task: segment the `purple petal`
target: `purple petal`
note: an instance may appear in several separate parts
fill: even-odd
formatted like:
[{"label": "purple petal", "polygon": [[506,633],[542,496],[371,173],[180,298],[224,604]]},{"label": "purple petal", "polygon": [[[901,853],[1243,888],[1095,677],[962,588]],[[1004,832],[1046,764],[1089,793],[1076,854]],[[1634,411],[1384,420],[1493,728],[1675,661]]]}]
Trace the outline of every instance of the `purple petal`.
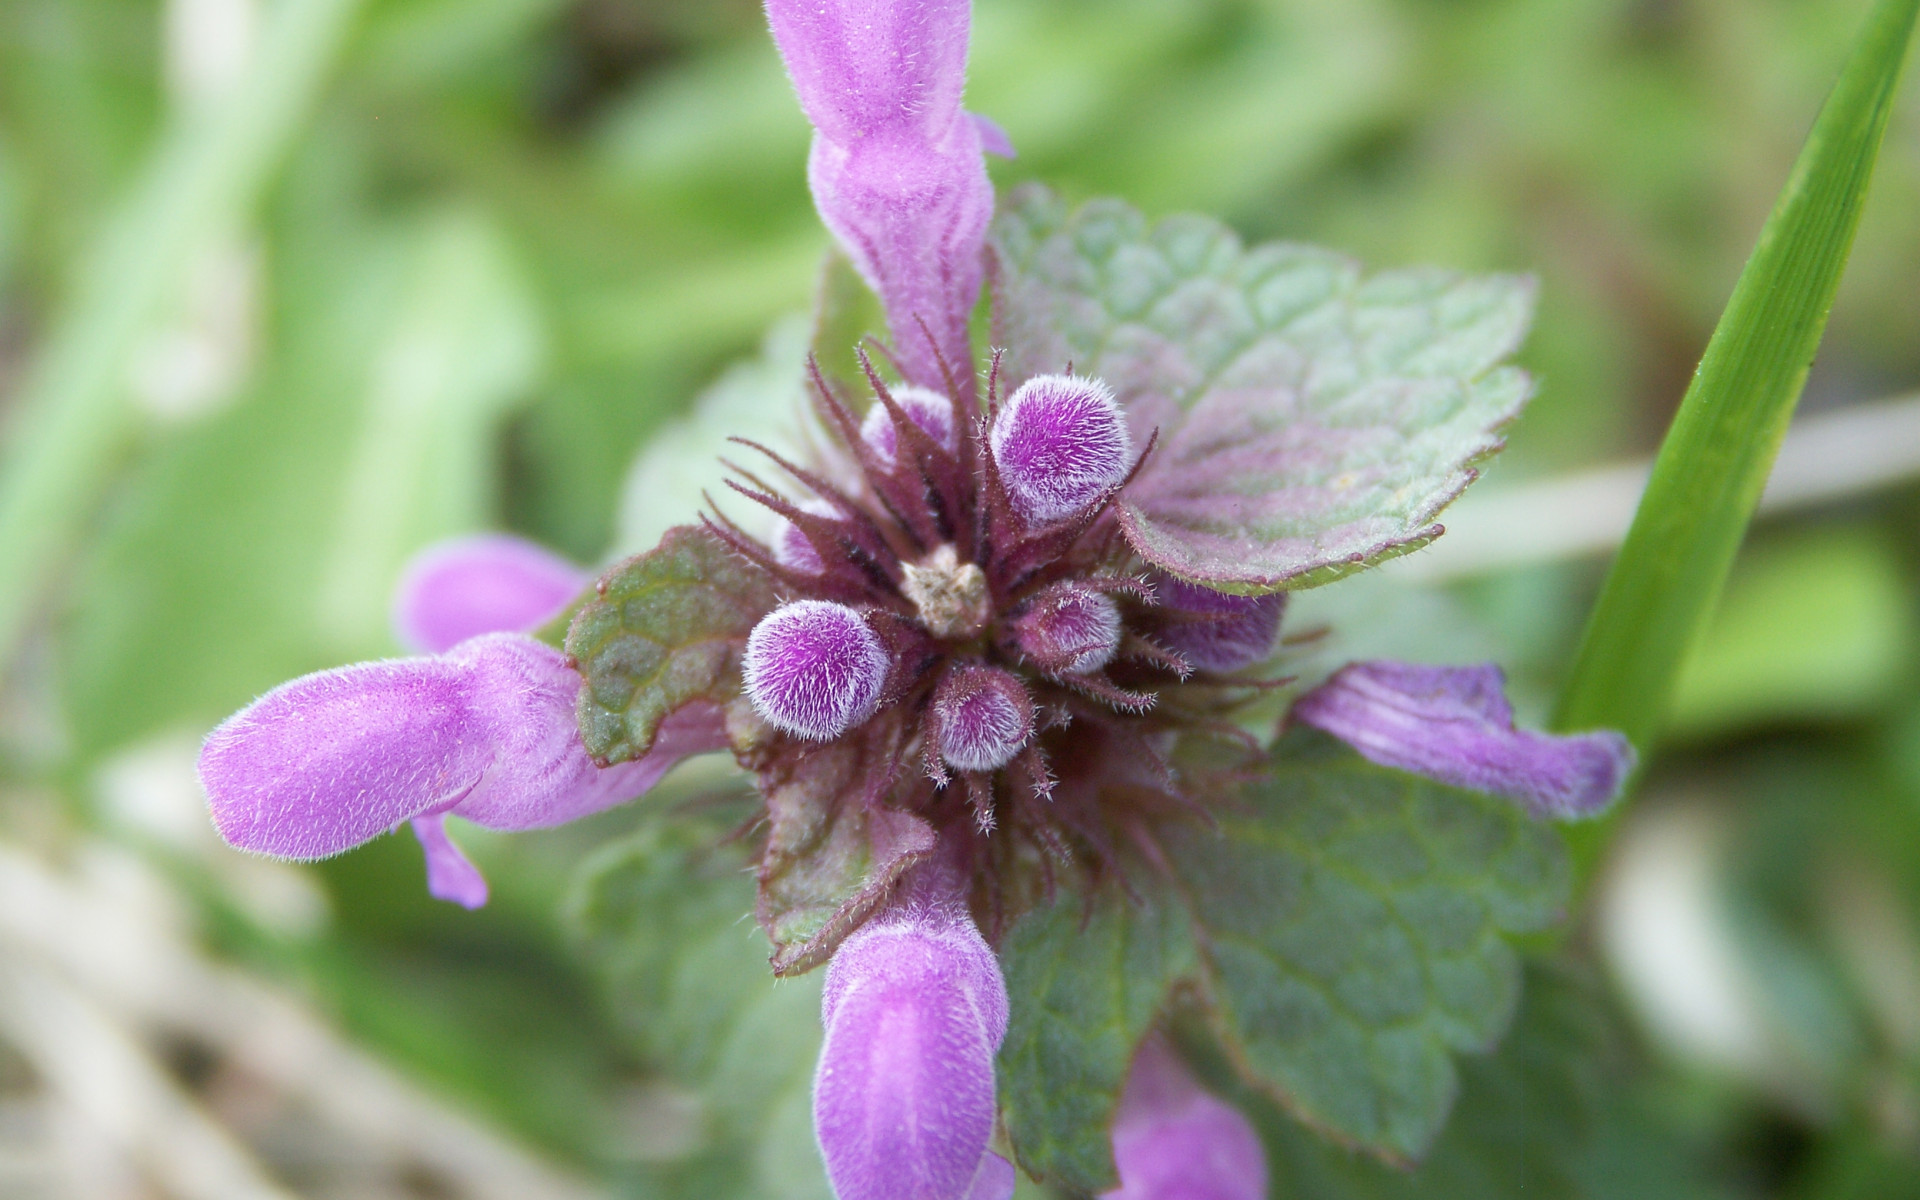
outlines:
[{"label": "purple petal", "polygon": [[[199,771],[218,831],[235,847],[284,858],[315,859],[343,852],[410,819],[451,813],[495,829],[525,829],[568,821],[640,794],[683,756],[726,746],[723,724],[713,705],[691,705],[669,716],[648,756],[604,770],[594,767],[579,740],[574,712],[581,681],[556,649],[518,634],[491,634],[465,642],[448,655],[359,664],[302,677],[275,689],[213,730],[200,754]],[[448,891],[473,896],[430,829],[421,838]]]},{"label": "purple petal", "polygon": [[1008,1001],[997,963],[963,907],[956,904],[912,905],[871,921],[845,941],[830,964],[823,1002],[826,1037],[815,1082],[814,1108],[817,1133],[830,1179],[839,1200],[963,1200],[989,1166],[983,1162],[995,1117],[994,1053],[1005,1033]]},{"label": "purple petal", "polygon": [[1085,674],[1107,666],[1118,649],[1121,636],[1121,618],[1115,602],[1106,595],[1075,584],[1060,584],[1047,589],[1030,601],[1012,624],[1014,642],[1023,656],[1043,670],[1063,674]]},{"label": "purple petal", "polygon": [[820,216],[886,308],[894,350],[909,381],[938,391],[947,388],[950,371],[953,385],[971,390],[973,379],[967,323],[984,276],[983,250],[995,198],[984,165],[977,125],[957,120],[939,141],[883,136],[845,146],[823,135],[816,137],[809,162],[809,181]]},{"label": "purple petal", "polygon": [[1617,797],[1637,759],[1626,738],[1612,730],[1559,736],[1515,729],[1500,670],[1492,664],[1458,668],[1387,662],[1352,663],[1294,704],[1293,718],[1339,737],[1372,761],[1451,784],[1517,799],[1538,815],[1566,819],[1593,816]]},{"label": "purple petal", "polygon": [[235,847],[284,858],[315,859],[338,854],[423,813],[447,808],[468,794],[480,781],[494,757],[489,724],[472,706],[466,673],[456,664],[441,658],[415,658],[359,664],[310,675],[282,684],[211,732],[199,757],[199,772],[219,833]]},{"label": "purple petal", "polygon": [[892,132],[912,132],[928,138],[940,138],[959,116],[969,38],[971,0],[767,0],[766,9],[772,32],[809,121],[826,137],[843,145]]},{"label": "purple petal", "polygon": [[946,763],[961,771],[994,771],[1008,764],[1034,734],[1035,708],[1031,698],[1019,680],[1008,672],[978,664],[956,668],[948,673],[937,688],[930,710],[939,753]]},{"label": "purple petal", "polygon": [[[931,389],[912,385],[904,385],[891,390],[892,398],[914,423],[934,441],[951,453],[956,452],[958,443],[953,422],[953,406],[947,397]],[[860,429],[862,439],[889,467],[896,461],[899,440],[890,411],[883,405],[877,403],[867,412]]]},{"label": "purple petal", "polygon": [[1010,137],[1002,126],[988,117],[975,113],[967,113],[966,116],[976,125],[984,152],[1002,158],[1011,160],[1017,158],[1017,151]]},{"label": "purple petal", "polygon": [[1263,1200],[1267,1193],[1267,1164],[1259,1139],[1242,1113],[1202,1090],[1187,1069],[1158,1035],[1151,1035],[1141,1046],[1133,1062],[1111,1137],[1122,1186],[1102,1194],[1101,1200]]},{"label": "purple petal", "polygon": [[972,1183],[965,1195],[964,1200],[1010,1200],[1016,1190],[1017,1180],[1014,1167],[1007,1160],[989,1150],[983,1156]]},{"label": "purple petal", "polygon": [[488,898],[488,885],[479,871],[446,833],[444,813],[413,818],[412,826],[425,854],[428,891],[435,898],[458,904],[471,910],[483,907]]},{"label": "purple petal", "polygon": [[601,811],[642,794],[683,758],[727,746],[723,717],[716,706],[703,702],[683,706],[664,720],[647,755],[605,769],[594,766],[579,737],[575,713],[582,680],[557,649],[531,638],[496,633],[465,642],[447,657],[465,667],[475,707],[487,721],[496,758],[486,777],[449,811],[485,827],[501,830],[524,830],[561,824]]},{"label": "purple petal", "polygon": [[482,535],[439,543],[420,552],[411,561],[396,591],[392,620],[398,640],[412,652],[440,653],[467,639],[488,632],[529,632],[563,611],[591,579],[588,573],[533,542],[504,535]]},{"label": "purple petal", "polygon": [[1159,631],[1161,641],[1199,670],[1227,673],[1263,662],[1273,654],[1285,605],[1285,593],[1244,596],[1228,594],[1162,574],[1154,578],[1156,599],[1167,619]]}]

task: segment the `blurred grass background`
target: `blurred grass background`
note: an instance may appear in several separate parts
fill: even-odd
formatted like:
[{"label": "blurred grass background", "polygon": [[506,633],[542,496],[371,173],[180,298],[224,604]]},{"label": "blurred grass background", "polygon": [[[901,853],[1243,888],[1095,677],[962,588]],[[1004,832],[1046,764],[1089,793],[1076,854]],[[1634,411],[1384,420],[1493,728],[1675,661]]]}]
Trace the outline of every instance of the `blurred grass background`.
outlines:
[{"label": "blurred grass background", "polygon": [[[718,1196],[727,1105],[676,1076],[646,1002],[603,987],[608,953],[573,938],[559,914],[580,860],[627,837],[637,812],[512,841],[472,835],[497,899],[476,916],[427,900],[412,840],[396,836],[311,870],[245,860],[213,842],[190,776],[196,738],[226,713],[292,674],[392,652],[386,598],[404,558],[429,540],[482,527],[510,527],[589,563],[623,551],[619,503],[630,462],[781,317],[806,309],[825,242],[804,187],[807,132],[751,0],[5,0],[0,5],[0,418],[17,446],[37,404],[88,417],[47,533],[45,585],[0,562],[31,606],[0,690],[0,836],[102,895],[125,896],[129,873],[178,902],[180,937],[309,1005],[441,1102],[620,1194]],[[1541,479],[1653,449],[1866,7],[1858,0],[979,0],[969,104],[1009,130],[1021,157],[992,167],[1001,185],[1038,177],[1077,197],[1117,193],[1154,215],[1210,210],[1249,236],[1327,242],[1381,266],[1426,262],[1537,273],[1542,313],[1524,356],[1542,390],[1484,489]],[[1609,1079],[1664,1136],[1693,1194],[1810,1198],[1920,1195],[1920,491],[1909,482],[1767,520],[1747,548],[1714,631],[1685,674],[1671,737],[1571,943],[1622,1043]],[[1525,564],[1446,583],[1381,576],[1312,598],[1348,649],[1501,660],[1537,717],[1568,659],[1601,563]],[[1920,87],[1901,95],[1856,249],[1802,410],[1815,414],[1920,389]],[[176,1038],[155,1052],[171,1077],[298,1195],[466,1195],[444,1176],[342,1176],[344,1151],[257,1121],[246,1071]],[[178,1195],[141,1158],[82,1187],[34,1106],[53,1074],[31,1054],[1,1055],[0,1195]],[[687,955],[715,937],[751,961],[751,929],[686,918]],[[1637,1143],[1628,1137],[1581,1187],[1620,1196]],[[725,806],[726,776],[683,777],[674,796]],[[643,485],[626,530],[676,517]],[[764,1143],[805,1158],[805,1136],[776,1114]],[[803,983],[760,1024],[811,1011]]]}]

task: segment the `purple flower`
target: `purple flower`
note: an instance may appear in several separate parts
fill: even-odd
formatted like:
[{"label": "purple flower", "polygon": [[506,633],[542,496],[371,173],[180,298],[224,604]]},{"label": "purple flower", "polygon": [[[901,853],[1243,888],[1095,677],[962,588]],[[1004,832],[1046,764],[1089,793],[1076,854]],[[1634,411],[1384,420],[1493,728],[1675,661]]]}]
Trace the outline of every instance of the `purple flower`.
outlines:
[{"label": "purple flower", "polygon": [[756,710],[776,728],[808,741],[832,740],[874,713],[890,666],[887,651],[860,613],[845,605],[819,600],[800,600],[782,606],[758,622],[748,640],[743,666],[746,691]]},{"label": "purple flower", "polygon": [[1350,664],[1294,704],[1291,717],[1341,738],[1370,760],[1454,785],[1514,798],[1539,816],[1567,819],[1596,815],[1618,795],[1637,759],[1631,744],[1613,730],[1558,736],[1515,729],[1512,709],[1504,695],[1504,677],[1498,666],[1444,667],[1377,661]]},{"label": "purple flower", "polygon": [[605,771],[594,766],[580,742],[574,713],[581,680],[556,649],[519,634],[497,633],[469,639],[444,655],[363,663],[309,675],[283,684],[224,722],[209,735],[198,762],[217,830],[237,848],[288,859],[318,859],[338,854],[412,819],[428,819],[418,833],[429,857],[431,892],[473,907],[485,901],[485,885],[445,836],[440,820],[450,814],[496,830],[523,830],[565,823],[642,794],[682,757],[726,745],[720,713],[711,706],[690,706],[667,719],[650,755]]},{"label": "purple flower", "polygon": [[994,1055],[1006,1031],[1009,1001],[997,961],[958,897],[959,877],[926,873],[938,882],[915,890],[899,906],[874,918],[844,942],[829,965],[822,1010],[826,1033],[813,1090],[816,1130],[830,1181],[839,1200],[958,1200],[1011,1195],[1012,1171],[986,1150],[996,1118]]},{"label": "purple flower", "polygon": [[1200,671],[1228,673],[1264,662],[1273,653],[1285,605],[1285,593],[1243,596],[1227,594],[1166,575],[1156,575],[1154,584],[1161,611],[1160,641]]},{"label": "purple flower", "polygon": [[542,547],[520,538],[491,534],[450,540],[428,548],[412,558],[396,590],[392,619],[397,639],[412,652],[438,653],[481,633],[534,630],[563,611],[590,581],[590,574]]},{"label": "purple flower", "polygon": [[1101,1200],[1262,1200],[1267,1194],[1267,1166],[1259,1139],[1242,1113],[1202,1090],[1162,1037],[1151,1034],[1137,1050],[1111,1135],[1121,1187],[1103,1194]]},{"label": "purple flower", "polygon": [[405,577],[395,609],[396,625],[416,644],[446,653],[359,664],[323,671],[282,684],[214,729],[203,747],[198,766],[217,830],[235,847],[282,858],[316,859],[338,854],[410,820],[427,857],[429,893],[471,908],[486,902],[486,882],[447,835],[444,820],[451,814],[497,830],[519,830],[564,823],[641,794],[683,757],[726,746],[723,722],[713,706],[690,706],[666,720],[649,755],[612,769],[596,769],[580,743],[575,712],[581,681],[558,650],[514,632],[485,632],[447,648],[445,638],[494,620],[528,628],[554,616],[572,594],[557,598],[560,583],[578,571],[538,547],[506,537],[485,537],[444,544],[422,553]]},{"label": "purple flower", "polygon": [[1082,513],[1123,481],[1131,465],[1132,447],[1124,418],[1109,387],[1099,380],[1065,375],[1042,375],[1029,380],[1014,392],[995,419],[989,442],[999,477],[1016,511],[1034,525],[1056,521]]},{"label": "purple flower", "polygon": [[984,167],[982,125],[960,111],[971,13],[969,0],[767,0],[768,21],[803,108],[817,130],[809,165],[810,184],[821,218],[886,306],[896,354],[911,382],[943,391],[957,385],[972,395],[967,322],[983,278],[982,252],[995,198]]}]

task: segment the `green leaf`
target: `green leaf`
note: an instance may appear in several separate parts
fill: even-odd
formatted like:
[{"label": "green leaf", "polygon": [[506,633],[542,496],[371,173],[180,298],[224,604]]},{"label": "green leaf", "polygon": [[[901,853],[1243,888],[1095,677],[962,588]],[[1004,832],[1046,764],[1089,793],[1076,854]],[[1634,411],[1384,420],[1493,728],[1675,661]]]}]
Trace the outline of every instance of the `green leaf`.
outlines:
[{"label": "green leaf", "polygon": [[1581,967],[1537,962],[1527,970],[1526,995],[1512,1028],[1496,1053],[1462,1060],[1460,1103],[1426,1159],[1411,1173],[1344,1152],[1301,1128],[1259,1097],[1239,1090],[1224,1064],[1206,1061],[1205,1046],[1197,1046],[1208,1081],[1242,1106],[1266,1138],[1274,1194],[1332,1200],[1413,1200],[1418,1197],[1472,1197],[1476,1200],[1527,1200],[1536,1196],[1588,1200],[1677,1200],[1718,1194],[1682,1158],[1670,1121],[1658,1125],[1637,1098],[1634,1077],[1600,990]]},{"label": "green leaf", "polygon": [[841,941],[874,911],[908,867],[926,858],[934,848],[934,830],[916,815],[875,806],[898,761],[899,734],[896,723],[881,718],[842,738],[796,752],[789,748],[759,772],[759,786],[766,803],[770,831],[757,875],[760,883],[756,914],[774,947],[771,962],[776,975],[800,974],[824,963]]},{"label": "green leaf", "polygon": [[999,951],[1012,1004],[1009,1032],[998,1057],[1004,1122],[1020,1165],[1031,1174],[1080,1191],[1099,1192],[1118,1186],[1108,1133],[1133,1051],[1161,1009],[1172,983],[1196,970],[1195,950],[1185,914],[1170,894],[1155,890],[1138,905],[1098,904],[1090,912],[1084,899],[1064,893],[1014,926]]},{"label": "green leaf", "polygon": [[1559,835],[1504,802],[1374,766],[1316,735],[1297,734],[1282,742],[1272,765],[1214,830],[1180,826],[1163,837],[1174,878],[1169,892],[1146,891],[1136,902],[1107,896],[1085,918],[1071,900],[1037,910],[1012,928],[1001,951],[1014,1009],[1001,1059],[1008,1131],[1024,1166],[1052,1181],[1091,1191],[1112,1185],[1106,1130],[1135,1043],[1174,995],[1193,998],[1243,1077],[1316,1131],[1399,1164],[1421,1158],[1444,1124],[1458,1087],[1453,1055],[1491,1048],[1506,1027],[1518,999],[1521,969],[1508,937],[1541,929],[1561,915],[1568,873]]},{"label": "green leaf", "polygon": [[596,584],[597,597],[580,607],[565,642],[586,681],[579,705],[581,737],[592,756],[620,763],[648,752],[662,719],[694,700],[724,705],[740,694],[739,655],[752,626],[776,603],[768,578],[703,527],[683,526],[668,531],[658,547],[615,566]]},{"label": "green leaf", "polygon": [[1317,585],[1424,545],[1442,531],[1433,519],[1477,476],[1473,466],[1501,448],[1495,431],[1518,415],[1531,390],[1525,374],[1500,363],[1517,348],[1531,317],[1533,284],[1510,276],[1469,277],[1436,270],[1402,270],[1364,276],[1356,262],[1326,250],[1281,243],[1245,249],[1232,231],[1209,219],[1181,215],[1152,226],[1119,201],[1095,201],[1072,213],[1048,192],[1031,186],[1014,193],[995,226],[994,243],[1002,268],[996,315],[1010,381],[1069,367],[1113,385],[1138,435],[1158,429],[1157,451],[1119,509],[1128,537],[1144,557],[1173,573],[1228,590],[1255,592]]},{"label": "green leaf", "polygon": [[1710,616],[1765,483],[1814,356],[1852,243],[1920,0],[1880,0],[1813,129],[1729,301],[1662,447],[1634,521],[1591,616],[1556,719],[1560,729],[1618,728],[1645,752],[1660,726],[1676,676]]},{"label": "green leaf", "polygon": [[566,910],[582,950],[602,976],[606,996],[650,1065],[696,1100],[692,1138],[663,1154],[648,1175],[661,1194],[746,1200],[769,1196],[829,1200],[831,1196],[811,1135],[811,1076],[820,1041],[820,980],[774,980],[767,972],[762,941],[751,923],[742,920],[754,900],[744,845],[726,842],[723,823],[695,819],[649,826],[602,849],[582,866]]},{"label": "green leaf", "polygon": [[1304,736],[1284,742],[1274,770],[1247,790],[1248,812],[1224,817],[1219,836],[1189,830],[1170,847],[1199,931],[1210,999],[1223,1039],[1244,1070],[1310,1126],[1396,1161],[1423,1155],[1446,1119],[1457,1085],[1452,1053],[1489,1049],[1507,1026],[1519,993],[1519,964],[1505,936],[1543,929],[1561,914],[1568,872],[1559,836],[1503,800],[1450,788],[1315,747]]}]

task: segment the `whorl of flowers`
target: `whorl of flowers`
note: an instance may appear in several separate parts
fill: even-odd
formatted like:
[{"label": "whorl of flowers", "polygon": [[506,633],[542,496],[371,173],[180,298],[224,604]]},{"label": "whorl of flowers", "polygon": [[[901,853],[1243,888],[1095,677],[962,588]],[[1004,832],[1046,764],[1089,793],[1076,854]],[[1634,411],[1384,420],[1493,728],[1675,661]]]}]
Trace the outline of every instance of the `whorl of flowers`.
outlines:
[{"label": "whorl of flowers", "polygon": [[[1011,152],[998,128],[960,109],[971,10],[967,0],[767,0],[774,36],[815,136],[808,177],[823,221],[884,307],[890,342],[861,350],[857,387],[810,369],[811,400],[832,445],[805,463],[761,447],[792,486],[744,473],[734,486],[776,517],[765,542],[716,513],[583,590],[585,572],[515,539],[476,539],[431,551],[405,580],[394,621],[414,657],[342,667],[285,683],[215,729],[199,760],[216,827],[233,846],[285,858],[321,859],[411,821],[426,853],[431,893],[473,908],[486,900],[486,882],[447,836],[447,816],[510,831],[566,822],[640,795],[684,756],[728,748],[757,777],[769,814],[758,879],[779,971],[830,961],[814,1116],[828,1173],[841,1200],[1005,1200],[1014,1169],[995,1152],[995,1052],[1007,1032],[1009,997],[989,938],[1054,889],[1130,891],[1129,871],[1164,871],[1163,832],[1212,822],[1264,745],[1234,720],[1244,702],[1283,682],[1260,673],[1279,645],[1285,586],[1332,577],[1437,536],[1429,517],[1471,479],[1472,460],[1498,446],[1479,425],[1406,513],[1317,525],[1298,514],[1347,503],[1372,477],[1394,498],[1401,442],[1286,421],[1247,386],[1172,429],[1183,375],[1145,356],[1109,379],[1077,371],[1045,336],[976,358],[968,327],[988,266],[986,238],[995,203],[982,152]],[[1295,701],[1288,720],[1332,733],[1378,764],[1518,800],[1539,815],[1584,816],[1607,804],[1633,764],[1625,740],[1606,732],[1559,738],[1515,729],[1498,670],[1354,663]],[[1264,1195],[1264,1162],[1245,1119],[1195,1084],[1154,1034],[1140,1047],[1112,1132],[1123,1198]],[[580,598],[568,649],[628,620],[619,580],[661,561],[664,583],[705,594],[711,604],[664,602],[635,616],[648,630],[590,660],[533,635]],[[798,948],[783,945],[782,878],[871,863],[869,876]],[[824,827],[855,831],[825,866]],[[1523,386],[1496,405],[1495,425],[1525,400]],[[1177,751],[1197,740],[1217,752],[1185,761]],[[1348,462],[1318,484],[1303,477]]]}]

